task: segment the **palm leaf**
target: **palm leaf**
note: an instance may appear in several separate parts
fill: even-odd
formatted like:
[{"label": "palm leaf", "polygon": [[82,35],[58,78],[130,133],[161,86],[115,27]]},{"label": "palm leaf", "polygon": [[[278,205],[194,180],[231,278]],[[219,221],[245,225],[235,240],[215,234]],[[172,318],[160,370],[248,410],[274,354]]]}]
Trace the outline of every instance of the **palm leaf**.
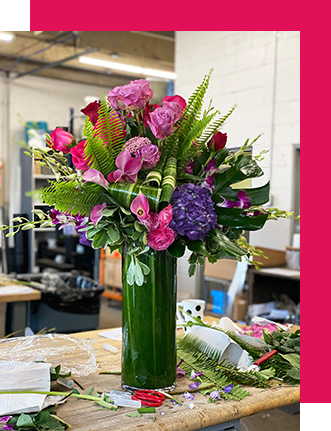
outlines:
[{"label": "palm leaf", "polygon": [[215,133],[221,128],[227,119],[233,112],[236,107],[236,105],[234,105],[229,111],[227,114],[222,117],[219,118],[209,125],[198,139],[199,143],[206,145],[210,140]]}]

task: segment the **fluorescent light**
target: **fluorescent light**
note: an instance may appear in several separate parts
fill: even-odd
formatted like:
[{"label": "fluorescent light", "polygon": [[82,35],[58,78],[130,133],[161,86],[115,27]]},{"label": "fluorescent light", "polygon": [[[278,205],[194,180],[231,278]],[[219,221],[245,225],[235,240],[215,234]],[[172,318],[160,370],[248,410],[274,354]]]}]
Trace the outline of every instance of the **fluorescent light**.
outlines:
[{"label": "fluorescent light", "polygon": [[1,32],[0,33],[0,40],[3,41],[10,42],[14,40],[15,39],[15,35],[13,33]]},{"label": "fluorescent light", "polygon": [[176,78],[176,74],[172,72],[164,71],[153,69],[142,68],[142,67],[125,64],[98,59],[95,58],[82,56],[78,59],[81,63],[117,70],[128,72],[141,75],[150,76],[168,79],[175,80]]}]

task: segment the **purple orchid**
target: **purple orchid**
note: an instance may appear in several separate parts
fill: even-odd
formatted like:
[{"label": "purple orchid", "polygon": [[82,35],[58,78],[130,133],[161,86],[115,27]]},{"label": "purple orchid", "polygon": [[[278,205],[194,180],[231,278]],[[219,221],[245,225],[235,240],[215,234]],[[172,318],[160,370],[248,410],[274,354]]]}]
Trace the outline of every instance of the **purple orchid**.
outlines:
[{"label": "purple orchid", "polygon": [[194,395],[190,393],[187,391],[185,391],[183,395],[185,398],[191,400],[189,401],[193,401],[194,399]]},{"label": "purple orchid", "polygon": [[234,202],[228,199],[225,199],[222,195],[221,197],[225,200],[222,203],[218,204],[218,206],[228,208],[233,208],[234,206]]},{"label": "purple orchid", "polygon": [[9,431],[13,430],[13,425],[9,424],[8,426],[7,423],[12,417],[13,416],[5,416],[0,418],[0,430],[5,430]]},{"label": "purple orchid", "polygon": [[151,217],[149,213],[149,205],[147,199],[143,193],[140,193],[132,202],[130,208],[131,211],[138,217],[139,221],[143,221],[142,222],[147,220]]},{"label": "purple orchid", "polygon": [[194,390],[198,388],[199,387],[201,383],[199,382],[194,382],[194,383],[188,386],[190,390]]},{"label": "purple orchid", "polygon": [[119,169],[110,173],[107,178],[109,182],[126,182],[135,183],[137,179],[138,173],[141,168],[144,160],[140,157],[132,157],[130,151],[126,149],[117,156],[115,164]]},{"label": "purple orchid", "polygon": [[58,225],[57,224],[66,222],[67,220],[66,214],[65,214],[58,210],[52,209],[51,208],[50,216],[54,225]]},{"label": "purple orchid", "polygon": [[232,385],[234,384],[230,384],[226,386],[225,386],[223,390],[224,393],[230,393],[232,390],[234,386]]},{"label": "purple orchid", "polygon": [[101,204],[98,204],[94,206],[91,212],[91,216],[90,217],[93,223],[94,223],[96,227],[98,223],[102,218],[103,216],[103,209],[108,205],[105,203]]},{"label": "purple orchid", "polygon": [[247,196],[245,191],[241,190],[238,192],[237,198],[238,196],[239,201],[234,202],[234,206],[240,208],[247,209],[251,207],[252,205],[249,201],[250,198],[248,197]]},{"label": "purple orchid", "polygon": [[184,170],[184,172],[188,173],[189,174],[193,174],[193,170],[195,166],[194,162],[192,160],[186,167]]},{"label": "purple orchid", "polygon": [[86,231],[84,231],[80,233],[81,237],[79,240],[79,242],[81,245],[85,245],[89,247],[92,247],[92,240],[87,239],[86,235]]},{"label": "purple orchid", "polygon": [[192,369],[190,379],[194,379],[203,374],[203,372],[200,372],[196,373],[195,374],[194,369]]},{"label": "purple orchid", "polygon": [[215,400],[217,397],[220,401],[221,399],[220,392],[215,390],[216,391],[212,391],[210,394],[210,398],[213,400]]},{"label": "purple orchid", "polygon": [[89,169],[82,175],[83,179],[87,181],[96,183],[106,188],[107,188],[109,183],[108,182],[100,172],[95,169]]}]

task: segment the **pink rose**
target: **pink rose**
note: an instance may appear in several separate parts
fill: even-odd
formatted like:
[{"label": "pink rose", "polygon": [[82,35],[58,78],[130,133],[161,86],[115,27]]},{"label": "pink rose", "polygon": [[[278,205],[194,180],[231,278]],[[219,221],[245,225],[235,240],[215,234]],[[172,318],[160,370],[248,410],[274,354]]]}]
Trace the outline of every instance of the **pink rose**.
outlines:
[{"label": "pink rose", "polygon": [[80,142],[77,146],[70,149],[70,154],[72,155],[72,159],[73,163],[76,168],[81,170],[84,171],[88,170],[90,168],[89,163],[90,165],[90,158],[86,159],[85,149],[86,145],[86,140]]},{"label": "pink rose", "polygon": [[172,134],[175,121],[175,115],[172,109],[168,109],[163,107],[158,107],[154,111],[150,113],[150,118],[147,122],[152,132],[157,139],[164,139]]},{"label": "pink rose", "polygon": [[146,103],[151,99],[153,95],[153,91],[149,87],[149,82],[143,79],[132,81],[131,80],[130,84],[120,87],[116,87],[108,93],[108,99],[113,109],[126,109],[130,111],[139,109],[143,108]]},{"label": "pink rose", "polygon": [[219,132],[215,133],[211,140],[207,143],[208,147],[214,149],[214,151],[217,151],[224,148],[226,144],[227,140],[227,133],[226,133]]},{"label": "pink rose", "polygon": [[159,228],[154,230],[147,234],[147,245],[153,249],[159,251],[161,251],[167,249],[174,241],[176,237],[176,235],[175,231],[168,227],[164,228]]},{"label": "pink rose", "polygon": [[73,144],[75,140],[73,136],[69,133],[58,127],[54,131],[50,133],[51,141],[52,142],[47,142],[48,146],[49,146],[55,150],[61,151],[65,154],[69,153],[70,149],[70,148]]},{"label": "pink rose", "polygon": [[100,105],[97,101],[95,101],[90,103],[83,109],[81,109],[81,111],[84,115],[88,116],[90,121],[94,124],[98,121],[99,114],[98,113],[98,112]]},{"label": "pink rose", "polygon": [[161,105],[165,108],[170,109],[174,112],[175,124],[181,117],[183,112],[186,107],[186,101],[181,96],[177,95],[173,96],[166,96],[163,100]]},{"label": "pink rose", "polygon": [[159,226],[160,228],[164,228],[168,227],[172,220],[172,208],[170,204],[168,206],[161,211],[160,210],[159,217],[159,221],[160,225]]},{"label": "pink rose", "polygon": [[149,144],[141,147],[136,151],[135,155],[143,159],[142,169],[151,169],[155,167],[159,161],[160,157],[160,153],[159,149],[157,145]]}]

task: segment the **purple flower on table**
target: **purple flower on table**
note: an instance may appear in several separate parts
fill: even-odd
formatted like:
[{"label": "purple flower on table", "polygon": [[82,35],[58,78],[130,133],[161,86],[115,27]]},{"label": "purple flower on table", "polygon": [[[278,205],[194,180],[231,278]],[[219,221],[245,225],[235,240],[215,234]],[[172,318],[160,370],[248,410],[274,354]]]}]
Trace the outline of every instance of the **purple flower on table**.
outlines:
[{"label": "purple flower on table", "polygon": [[216,391],[212,391],[210,394],[210,398],[213,400],[215,400],[217,397],[220,401],[221,399],[220,392],[215,390]]},{"label": "purple flower on table", "polygon": [[198,388],[200,386],[201,382],[193,382],[195,383],[191,384],[188,386],[190,390],[194,390]]},{"label": "purple flower on table", "polygon": [[84,173],[82,177],[85,181],[92,182],[96,183],[106,188],[107,188],[109,184],[108,182],[100,172],[95,169],[89,169]]},{"label": "purple flower on table", "polygon": [[118,168],[117,170],[110,173],[107,178],[109,182],[126,182],[135,183],[137,179],[138,173],[142,166],[143,160],[139,157],[133,157],[130,152],[130,151],[126,149],[119,154],[116,159],[115,163]]},{"label": "purple flower on table", "polygon": [[179,235],[184,236],[186,235],[190,240],[204,240],[211,230],[214,229],[217,219],[210,191],[200,186],[189,183],[176,188],[172,198],[171,203],[173,214],[173,218],[170,227],[176,231]]},{"label": "purple flower on table", "polygon": [[13,430],[13,425],[9,424],[7,424],[8,422],[12,417],[13,416],[2,416],[4,417],[0,417],[0,430],[5,430],[9,431]]},{"label": "purple flower on table", "polygon": [[90,217],[93,223],[94,223],[96,227],[98,223],[102,218],[103,216],[103,209],[108,205],[105,203],[101,204],[98,204],[93,207]]},{"label": "purple flower on table", "polygon": [[224,393],[230,393],[232,390],[234,386],[232,385],[234,384],[230,384],[226,386],[225,386],[223,390]]},{"label": "purple flower on table", "polygon": [[190,379],[194,379],[203,374],[203,372],[201,372],[195,373],[194,369],[192,369]]},{"label": "purple flower on table", "polygon": [[176,406],[179,406],[177,405],[181,406],[182,404],[178,402],[177,403],[175,399],[171,399],[170,402]]},{"label": "purple flower on table", "polygon": [[159,107],[149,114],[150,119],[147,122],[152,132],[157,139],[164,139],[168,136],[170,136],[173,132],[175,120],[175,116],[174,111],[165,107]]},{"label": "purple flower on table", "polygon": [[178,363],[176,368],[177,372],[177,378],[185,377],[186,373],[185,371],[180,369],[179,367],[183,361],[183,359],[181,359],[179,363]]},{"label": "purple flower on table", "polygon": [[191,400],[189,401],[193,401],[194,399],[194,395],[190,393],[187,391],[185,391],[183,395],[185,398]]},{"label": "purple flower on table", "polygon": [[140,148],[136,151],[135,156],[143,159],[142,169],[152,169],[156,166],[159,161],[160,157],[160,151],[157,145],[150,144],[144,146]]},{"label": "purple flower on table", "polygon": [[238,196],[239,201],[234,202],[234,206],[240,208],[247,209],[251,207],[252,205],[249,201],[250,198],[248,197],[247,196],[245,191],[241,190],[238,192],[237,198]]},{"label": "purple flower on table", "polygon": [[131,111],[143,108],[147,102],[151,99],[153,95],[153,91],[149,87],[149,82],[143,79],[138,79],[140,80],[130,81],[130,84],[123,86],[116,87],[108,93],[108,100],[113,108],[114,109],[125,109]]}]

